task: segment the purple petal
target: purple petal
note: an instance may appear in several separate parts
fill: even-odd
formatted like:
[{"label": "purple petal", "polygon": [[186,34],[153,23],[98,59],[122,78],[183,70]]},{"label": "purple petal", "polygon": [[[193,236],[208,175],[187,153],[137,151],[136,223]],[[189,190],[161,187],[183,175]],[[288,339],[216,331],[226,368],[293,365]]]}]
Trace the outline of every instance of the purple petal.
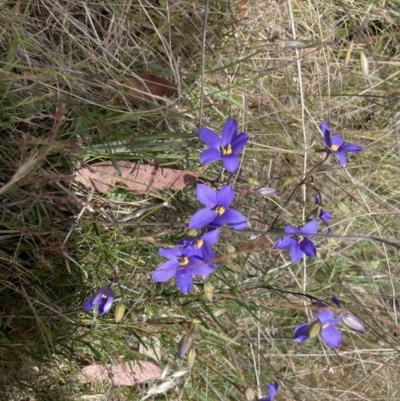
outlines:
[{"label": "purple petal", "polygon": [[227,209],[223,215],[221,216],[225,218],[225,223],[227,224],[234,229],[239,231],[244,230],[246,229],[248,224],[246,219],[243,215],[243,214],[236,210],[232,209]]},{"label": "purple petal", "polygon": [[177,284],[179,288],[184,294],[188,294],[190,291],[193,285],[193,277],[192,273],[187,271],[189,269],[181,269],[183,270],[178,270],[176,274],[176,278]]},{"label": "purple petal", "polygon": [[318,230],[318,222],[315,220],[311,220],[311,221],[304,225],[299,231],[300,234],[316,234]]},{"label": "purple petal", "polygon": [[221,141],[223,146],[231,145],[232,143],[233,138],[237,135],[238,127],[238,123],[235,119],[229,118],[224,125],[222,131],[222,137]]},{"label": "purple petal", "polygon": [[329,149],[330,151],[331,145],[331,131],[327,123],[323,121],[321,121],[321,128],[323,135],[325,144]]},{"label": "purple petal", "polygon": [[210,207],[214,207],[218,205],[217,201],[217,197],[215,191],[208,186],[204,184],[198,184],[196,188],[196,196],[199,201],[206,206]]},{"label": "purple petal", "polygon": [[326,211],[321,209],[319,216],[319,218],[323,221],[327,223],[328,222],[329,222],[332,218],[330,213]]},{"label": "purple petal", "polygon": [[220,189],[216,195],[217,203],[217,205],[222,206],[226,209],[231,205],[234,199],[235,195],[233,187],[230,185],[226,185]]},{"label": "purple petal", "polygon": [[323,310],[325,311],[316,311],[314,312],[318,319],[321,325],[325,324],[326,323],[330,323],[334,318],[334,314],[332,311],[328,310]]},{"label": "purple petal", "polygon": [[341,313],[338,317],[330,321],[330,324],[333,325],[339,324],[342,320],[342,315]]},{"label": "purple petal", "polygon": [[203,246],[199,248],[197,245],[191,246],[193,252],[191,256],[197,256],[201,258],[203,258],[203,250],[204,246],[208,246],[205,244],[203,244]]},{"label": "purple petal", "polygon": [[336,328],[333,326],[329,325],[325,328],[322,328],[322,330],[321,334],[324,341],[331,347],[335,349],[339,348],[339,347],[341,343],[341,332]]},{"label": "purple petal", "polygon": [[316,248],[313,242],[308,238],[304,237],[302,241],[300,242],[299,243],[301,249],[303,253],[310,257],[316,257]]},{"label": "purple petal", "polygon": [[292,234],[301,234],[301,230],[293,226],[289,225],[287,225],[284,231],[287,233]]},{"label": "purple petal", "polygon": [[93,297],[90,297],[86,302],[83,308],[84,311],[89,311],[93,309],[97,305],[93,305]]},{"label": "purple petal", "polygon": [[336,135],[332,138],[332,145],[330,146],[337,145],[338,147],[342,147],[340,146],[344,145],[344,141],[341,136],[341,135],[338,134]]},{"label": "purple petal", "polygon": [[272,401],[274,398],[276,394],[279,387],[279,385],[276,381],[273,385],[266,385],[267,389],[268,389],[269,395],[258,400],[259,401]]},{"label": "purple petal", "polygon": [[174,259],[176,260],[169,260],[161,264],[152,274],[152,280],[156,282],[163,282],[167,281],[173,277],[174,277],[180,265],[178,260]]},{"label": "purple petal", "polygon": [[218,229],[213,229],[206,233],[201,237],[206,244],[210,245],[214,245],[219,239],[219,237],[220,233]]},{"label": "purple petal", "polygon": [[340,167],[344,166],[346,164],[347,158],[345,154],[337,151],[335,152],[333,152],[339,160],[340,164]]},{"label": "purple petal", "polygon": [[319,193],[315,192],[314,194],[315,200],[315,205],[318,206],[322,204],[322,199]]},{"label": "purple petal", "polygon": [[102,289],[101,289],[92,296],[91,301],[93,308],[99,306],[102,300],[103,292],[102,294]]},{"label": "purple petal", "polygon": [[290,247],[290,256],[293,263],[297,262],[298,261],[303,258],[303,252],[300,247],[300,245],[297,240],[294,240]]},{"label": "purple petal", "polygon": [[202,154],[200,156],[200,163],[203,164],[208,164],[213,163],[222,159],[222,156],[220,151],[213,148],[209,148],[202,152]]},{"label": "purple petal", "polygon": [[269,391],[269,397],[271,401],[273,400],[278,390],[279,386],[280,385],[276,382],[272,385],[267,385],[267,387]]},{"label": "purple petal", "polygon": [[339,308],[341,308],[341,305],[339,300],[334,295],[331,299],[334,304]]},{"label": "purple petal", "polygon": [[205,262],[206,261],[201,261],[197,263],[196,266],[188,268],[188,272],[190,271],[193,275],[206,276],[212,273],[215,269],[215,267],[213,267]]},{"label": "purple petal", "polygon": [[174,247],[176,248],[159,248],[159,254],[164,257],[168,259],[175,259],[180,256],[182,255],[182,249],[180,248]]},{"label": "purple petal", "polygon": [[220,227],[224,225],[225,223],[225,216],[224,218],[225,213],[222,215],[217,215],[217,216],[210,224],[209,222],[209,227],[214,228]]},{"label": "purple petal", "polygon": [[309,331],[311,324],[312,323],[307,323],[303,324],[296,326],[294,334],[294,337],[297,342],[302,342],[308,339],[309,337]]},{"label": "purple petal", "polygon": [[242,151],[245,147],[250,136],[245,133],[240,133],[238,136],[233,139],[231,145],[233,154],[236,154]]},{"label": "purple petal", "polygon": [[221,142],[219,137],[217,136],[215,132],[208,128],[204,127],[203,127],[199,129],[199,134],[201,139],[210,147],[219,150],[221,146]]},{"label": "purple petal", "polygon": [[208,225],[215,220],[216,214],[214,210],[207,208],[206,209],[202,209],[195,213],[192,217],[189,223],[189,229],[198,229]]},{"label": "purple petal", "polygon": [[110,297],[108,296],[99,306],[99,313],[102,315],[108,312],[111,308],[113,301],[114,297]]},{"label": "purple petal", "polygon": [[238,156],[236,154],[232,154],[230,155],[226,155],[222,156],[222,161],[225,168],[229,173],[235,173],[238,169],[240,164],[240,160]]},{"label": "purple petal", "polygon": [[102,288],[101,290],[102,294],[108,297],[114,298],[115,296],[113,291],[111,287],[109,285],[107,286]]},{"label": "purple petal", "polygon": [[295,240],[291,237],[290,236],[286,236],[282,238],[277,240],[274,246],[275,248],[280,249],[284,249],[290,247]]},{"label": "purple petal", "polygon": [[216,257],[212,249],[209,245],[205,244],[201,249],[201,256],[206,264],[212,268],[213,269],[215,269],[217,265],[213,262],[209,262]]},{"label": "purple petal", "polygon": [[190,257],[194,255],[194,248],[192,247],[187,247],[182,250],[182,256]]},{"label": "purple petal", "polygon": [[362,152],[363,150],[364,149],[360,146],[353,144],[347,144],[339,147],[338,151],[341,152],[345,153],[350,152]]}]

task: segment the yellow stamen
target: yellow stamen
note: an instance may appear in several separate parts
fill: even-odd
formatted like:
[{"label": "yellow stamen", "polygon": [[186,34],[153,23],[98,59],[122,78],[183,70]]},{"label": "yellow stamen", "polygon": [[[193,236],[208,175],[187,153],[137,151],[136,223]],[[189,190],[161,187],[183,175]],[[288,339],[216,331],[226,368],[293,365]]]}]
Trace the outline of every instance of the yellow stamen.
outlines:
[{"label": "yellow stamen", "polygon": [[232,150],[231,145],[227,145],[226,147],[223,147],[222,152],[223,155],[228,155],[232,154]]},{"label": "yellow stamen", "polygon": [[225,213],[225,208],[222,206],[217,206],[216,209],[215,209],[218,214],[221,215]]},{"label": "yellow stamen", "polygon": [[186,257],[182,257],[184,258],[181,258],[180,262],[180,266],[185,266],[189,264],[189,259]]},{"label": "yellow stamen", "polygon": [[331,148],[332,151],[337,151],[339,149],[339,145],[332,145]]},{"label": "yellow stamen", "polygon": [[102,298],[105,299],[107,299],[107,295],[106,294],[102,294]]},{"label": "yellow stamen", "polygon": [[299,243],[303,241],[304,240],[304,236],[299,235],[298,237],[298,241]]},{"label": "yellow stamen", "polygon": [[198,239],[196,242],[197,247],[200,248],[203,246],[204,242],[202,239]]},{"label": "yellow stamen", "polygon": [[329,325],[329,323],[324,323],[321,327],[322,329],[326,329]]}]

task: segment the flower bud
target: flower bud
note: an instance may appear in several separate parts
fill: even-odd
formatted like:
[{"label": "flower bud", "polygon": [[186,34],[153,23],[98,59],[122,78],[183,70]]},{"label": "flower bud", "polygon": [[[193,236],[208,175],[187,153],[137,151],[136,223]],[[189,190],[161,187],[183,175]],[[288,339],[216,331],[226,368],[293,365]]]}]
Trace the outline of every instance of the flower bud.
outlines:
[{"label": "flower bud", "polygon": [[362,322],[355,315],[348,311],[344,311],[342,314],[342,320],[346,325],[355,330],[362,332],[366,331],[366,329]]},{"label": "flower bud", "polygon": [[195,330],[197,327],[201,322],[201,320],[197,318],[193,318],[190,323],[190,328],[191,330]]},{"label": "flower bud", "polygon": [[318,321],[313,321],[315,322],[312,322],[309,328],[309,333],[308,331],[309,338],[311,338],[315,337],[320,333],[321,327]]},{"label": "flower bud", "polygon": [[187,365],[189,369],[192,369],[194,365],[196,357],[196,352],[194,348],[191,348],[188,353],[187,360]]},{"label": "flower bud", "polygon": [[213,313],[215,317],[217,317],[221,316],[227,312],[227,309],[225,308],[219,308],[215,310],[214,309]]},{"label": "flower bud", "polygon": [[256,192],[258,195],[267,197],[269,196],[273,196],[279,194],[279,190],[275,188],[271,187],[265,187],[258,189]]},{"label": "flower bud", "polygon": [[114,319],[116,323],[120,322],[124,316],[125,310],[125,306],[122,302],[118,304],[115,309]]},{"label": "flower bud", "polygon": [[186,334],[181,338],[178,349],[178,357],[181,358],[190,350],[193,345],[193,338]]},{"label": "flower bud", "polygon": [[245,390],[245,400],[248,401],[253,401],[255,397],[255,393],[254,391],[251,387],[247,387]]},{"label": "flower bud", "polygon": [[365,78],[369,79],[369,67],[368,60],[364,53],[362,51],[360,54],[360,64],[362,72]]},{"label": "flower bud", "polygon": [[210,281],[206,281],[204,284],[204,294],[207,300],[211,303],[213,299],[213,287]]}]

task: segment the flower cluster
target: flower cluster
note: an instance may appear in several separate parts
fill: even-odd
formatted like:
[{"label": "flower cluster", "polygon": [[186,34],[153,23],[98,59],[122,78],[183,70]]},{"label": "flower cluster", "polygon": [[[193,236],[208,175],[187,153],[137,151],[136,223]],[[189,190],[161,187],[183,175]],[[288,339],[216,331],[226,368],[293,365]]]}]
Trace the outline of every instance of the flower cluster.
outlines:
[{"label": "flower cluster", "polygon": [[[168,260],[160,265],[151,275],[154,282],[164,282],[174,277],[180,290],[187,295],[192,288],[194,276],[206,277],[215,270],[216,265],[212,260],[216,257],[211,247],[216,244],[219,238],[219,228],[225,224],[236,230],[245,230],[247,226],[247,221],[243,214],[231,207],[235,197],[234,188],[230,185],[226,185],[216,191],[204,184],[198,184],[196,188],[196,199],[206,207],[199,210],[190,218],[189,229],[201,229],[205,232],[197,237],[184,239],[178,242],[176,247],[168,249],[160,248],[158,252]],[[248,134],[242,133],[238,134],[238,122],[233,119],[228,119],[223,128],[221,139],[212,130],[205,128],[200,128],[200,136],[209,147],[200,155],[200,162],[204,164],[222,160],[224,166],[228,172],[233,173],[237,171],[240,163],[237,154],[243,150],[249,138]]]},{"label": "flower cluster", "polygon": [[[205,207],[198,210],[190,219],[188,229],[199,230],[198,236],[181,239],[171,248],[159,248],[159,254],[167,260],[158,266],[152,274],[153,282],[166,282],[174,277],[180,291],[187,295],[191,290],[196,276],[207,277],[217,268],[216,258],[213,248],[219,240],[221,227],[226,225],[233,229],[241,231],[246,229],[248,224],[245,215],[231,207],[235,198],[234,188],[230,185],[224,185],[217,190],[201,183],[196,186],[196,198]],[[337,298],[332,298],[333,306],[321,301],[312,304],[316,320],[295,326],[294,339],[299,343],[318,336],[331,348],[338,349],[342,341],[342,334],[338,327],[341,322],[360,332],[366,331],[363,323],[351,312],[342,310],[341,304]],[[205,164],[221,161],[226,171],[233,174],[240,168],[240,160],[238,154],[244,150],[250,137],[245,133],[238,133],[238,122],[230,117],[223,126],[221,137],[209,128],[200,128],[199,136],[209,147],[200,154],[200,163]],[[316,188],[314,194],[314,205],[310,214],[312,219],[299,228],[288,224],[284,230],[286,234],[275,242],[275,249],[288,249],[292,263],[299,262],[304,256],[316,257],[317,249],[312,239],[318,232],[320,221],[328,227],[328,234],[332,233],[329,226],[333,216],[322,207],[322,195]],[[347,152],[361,152],[363,148],[354,144],[346,144],[339,133],[331,137],[331,130],[326,122],[322,121],[321,126],[325,150],[328,156],[334,153],[342,168],[347,161]],[[89,311],[97,308],[101,315],[110,311],[115,296],[110,284],[102,288],[90,297],[84,305],[84,311]],[[191,351],[193,362],[195,353],[192,349],[193,339],[190,335],[184,335],[177,354],[181,357]],[[272,401],[277,393],[279,386],[277,382],[267,386],[268,394],[257,401]],[[279,191],[271,187],[265,187],[257,191],[261,196],[273,196]],[[251,388],[246,395],[247,399],[254,399]],[[118,313],[119,320],[123,317],[123,306]]]}]

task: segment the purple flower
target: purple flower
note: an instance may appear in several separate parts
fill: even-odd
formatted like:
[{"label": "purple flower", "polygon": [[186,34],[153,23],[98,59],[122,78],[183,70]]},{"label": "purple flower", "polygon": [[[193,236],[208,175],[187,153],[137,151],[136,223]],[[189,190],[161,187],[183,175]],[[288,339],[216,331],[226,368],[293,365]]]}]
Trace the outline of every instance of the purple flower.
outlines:
[{"label": "purple flower", "polygon": [[274,382],[274,384],[272,385],[266,385],[267,388],[269,392],[269,395],[258,400],[259,401],[272,401],[274,398],[278,390],[279,386],[278,382]]},{"label": "purple flower", "polygon": [[204,262],[204,260],[200,257],[194,254],[194,250],[190,247],[180,248],[178,247],[169,249],[163,248],[159,248],[159,253],[169,260],[163,263],[153,272],[152,277],[153,281],[158,282],[163,282],[167,281],[173,277],[176,276],[177,285],[182,292],[186,294],[189,293],[193,285],[193,275],[199,275],[206,276],[210,274],[215,268]]},{"label": "purple flower", "polygon": [[340,164],[340,167],[344,166],[347,160],[346,153],[351,152],[360,152],[363,150],[360,146],[353,144],[345,144],[344,140],[342,139],[341,135],[337,134],[331,140],[331,130],[325,121],[321,121],[321,129],[323,134],[324,140],[325,145],[328,153],[334,153],[339,160]]},{"label": "purple flower", "polygon": [[88,299],[85,304],[83,310],[85,311],[89,311],[97,307],[100,314],[102,315],[110,311],[115,296],[112,290],[110,285],[107,285],[99,290]]},{"label": "purple flower", "polygon": [[221,159],[226,170],[230,173],[234,173],[238,170],[240,162],[237,154],[243,150],[249,138],[249,136],[245,133],[240,133],[238,136],[238,123],[235,119],[229,118],[224,125],[221,138],[218,137],[214,131],[204,127],[200,128],[199,133],[201,139],[210,147],[201,153],[200,159],[200,163],[204,164],[213,163]]},{"label": "purple flower", "polygon": [[231,227],[237,230],[244,230],[247,226],[247,220],[239,211],[229,208],[234,199],[234,191],[232,186],[228,185],[221,188],[217,193],[206,185],[202,184],[198,184],[196,190],[196,196],[199,201],[208,207],[200,210],[193,215],[189,223],[189,229],[198,229],[206,226],[219,227],[226,223]]},{"label": "purple flower", "polygon": [[290,256],[293,263],[297,262],[302,258],[304,254],[311,257],[316,257],[316,248],[314,244],[308,237],[304,236],[304,234],[313,235],[317,233],[318,229],[318,223],[315,219],[306,224],[300,229],[289,225],[285,228],[285,232],[293,235],[286,236],[278,240],[275,244],[275,248],[281,249],[290,248]]},{"label": "purple flower", "polygon": [[[202,235],[194,238],[189,239],[185,239],[177,243],[186,247],[191,247],[193,250],[193,254],[199,256],[203,260],[208,261],[215,258],[215,255],[211,247],[213,245],[218,241],[219,237],[219,232],[218,228],[213,230],[209,231]],[[217,264],[213,263],[209,265],[215,268]]]},{"label": "purple flower", "polygon": [[[341,344],[341,331],[334,326],[341,322],[342,318],[341,314],[335,318],[334,313],[328,309],[323,311],[316,311],[314,312],[318,319],[318,323],[320,327],[320,333],[322,337],[326,344],[335,349],[338,349]],[[310,329],[313,323],[307,323],[296,326],[294,336],[296,341],[300,342],[304,341],[310,337]],[[319,302],[311,304],[315,306],[326,307],[327,304]],[[332,301],[335,302],[336,306],[340,307],[340,303],[336,298],[332,298]]]},{"label": "purple flower", "polygon": [[330,214],[330,213],[322,209],[322,199],[319,193],[315,192],[314,194],[315,200],[314,213],[315,217],[321,219],[326,225],[332,218]]}]

